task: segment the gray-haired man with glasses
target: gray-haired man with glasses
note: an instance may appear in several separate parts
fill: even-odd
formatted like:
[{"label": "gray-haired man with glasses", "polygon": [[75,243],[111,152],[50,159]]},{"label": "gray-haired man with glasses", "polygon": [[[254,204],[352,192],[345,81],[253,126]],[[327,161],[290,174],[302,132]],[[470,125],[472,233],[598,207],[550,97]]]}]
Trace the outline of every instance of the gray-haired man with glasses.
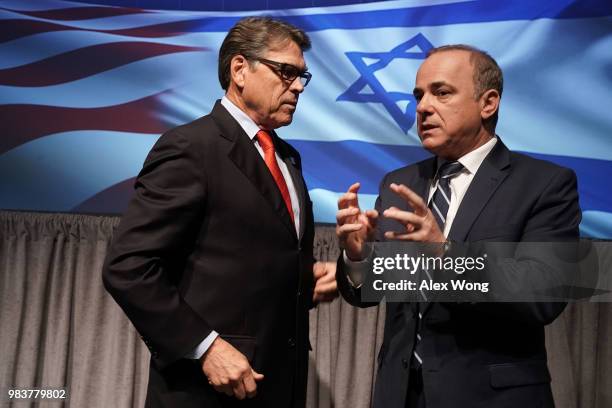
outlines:
[{"label": "gray-haired man with glasses", "polygon": [[316,302],[329,300],[336,296],[335,276],[319,264],[313,267],[312,249],[314,233],[312,207],[301,171],[300,154],[273,131],[291,123],[300,96],[311,77],[302,54],[311,47],[307,34],[290,24],[268,18],[247,18],[238,22],[227,35],[219,52],[219,80],[226,93],[209,115],[166,132],[153,147],[135,184],[136,193],[117,232],[105,264],[104,284],[137,328],[152,355],[146,407],[304,407],[308,358],[308,311]]}]

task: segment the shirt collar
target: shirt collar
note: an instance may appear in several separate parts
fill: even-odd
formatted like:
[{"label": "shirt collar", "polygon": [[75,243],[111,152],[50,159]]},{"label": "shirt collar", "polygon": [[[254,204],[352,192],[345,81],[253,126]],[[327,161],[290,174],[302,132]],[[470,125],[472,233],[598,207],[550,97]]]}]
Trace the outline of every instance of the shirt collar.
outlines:
[{"label": "shirt collar", "polygon": [[[463,156],[456,160],[463,165],[465,170],[467,170],[471,174],[475,174],[480,166],[483,162],[486,157],[490,152],[493,148],[497,142],[498,138],[495,136],[481,146],[474,150],[469,152]],[[441,165],[447,161],[443,159],[437,159],[437,168],[439,169]]]},{"label": "shirt collar", "polygon": [[252,119],[244,112],[225,96],[223,96],[221,100],[221,104],[225,107],[231,116],[238,122],[241,127],[245,132],[250,139],[253,140],[260,129]]}]

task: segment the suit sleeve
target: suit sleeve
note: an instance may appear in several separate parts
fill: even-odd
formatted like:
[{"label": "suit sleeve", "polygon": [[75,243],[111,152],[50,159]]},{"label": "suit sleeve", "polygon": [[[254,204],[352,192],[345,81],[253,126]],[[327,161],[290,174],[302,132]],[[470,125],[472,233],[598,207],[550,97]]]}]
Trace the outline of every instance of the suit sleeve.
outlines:
[{"label": "suit sleeve", "polygon": [[543,191],[539,199],[535,205],[524,229],[524,234],[520,241],[533,242],[566,242],[577,241],[579,237],[579,226],[581,218],[577,188],[577,180],[574,172],[563,167],[550,181],[547,189]]},{"label": "suit sleeve", "polygon": [[211,328],[182,298],[177,286],[180,280],[187,255],[194,246],[206,201],[206,186],[200,149],[190,139],[176,130],[163,135],[150,152],[135,183],[135,194],[117,230],[103,269],[103,281],[106,288],[125,312],[149,348],[156,363],[162,367],[186,355],[211,333]]}]

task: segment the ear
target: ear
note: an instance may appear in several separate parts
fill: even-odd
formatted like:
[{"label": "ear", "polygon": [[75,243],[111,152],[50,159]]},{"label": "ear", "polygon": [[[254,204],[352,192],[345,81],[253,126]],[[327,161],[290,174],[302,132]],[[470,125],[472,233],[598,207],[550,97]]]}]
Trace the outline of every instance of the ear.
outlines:
[{"label": "ear", "polygon": [[245,72],[249,69],[249,65],[248,61],[244,56],[240,55],[236,55],[231,59],[230,66],[230,72],[231,80],[238,88],[243,89],[245,82]]},{"label": "ear", "polygon": [[483,93],[480,99],[481,113],[481,119],[486,120],[495,114],[499,108],[500,96],[498,91],[494,89],[489,89]]}]

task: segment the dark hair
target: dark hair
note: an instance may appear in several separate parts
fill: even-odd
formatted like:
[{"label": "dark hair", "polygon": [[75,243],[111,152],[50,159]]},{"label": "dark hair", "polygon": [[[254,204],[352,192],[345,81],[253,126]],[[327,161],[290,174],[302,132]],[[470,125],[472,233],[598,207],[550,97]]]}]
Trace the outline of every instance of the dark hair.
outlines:
[{"label": "dark hair", "polygon": [[[478,99],[488,90],[492,89],[497,90],[501,98],[503,90],[503,74],[501,69],[493,57],[486,52],[471,46],[463,44],[456,44],[437,47],[429,50],[427,57],[437,53],[456,50],[466,51],[470,53],[470,61],[473,67],[473,80],[475,91],[474,97]],[[491,126],[490,130],[494,131],[496,125],[498,120],[498,111],[493,115],[485,125]]]},{"label": "dark hair", "polygon": [[221,86],[224,90],[228,89],[230,82],[230,67],[232,58],[237,55],[241,55],[250,61],[263,57],[266,51],[273,45],[284,42],[288,40],[296,43],[303,52],[311,48],[311,43],[307,34],[302,30],[288,23],[268,17],[248,17],[241,20],[234,26],[230,30],[224,40],[219,51],[218,74]]}]

